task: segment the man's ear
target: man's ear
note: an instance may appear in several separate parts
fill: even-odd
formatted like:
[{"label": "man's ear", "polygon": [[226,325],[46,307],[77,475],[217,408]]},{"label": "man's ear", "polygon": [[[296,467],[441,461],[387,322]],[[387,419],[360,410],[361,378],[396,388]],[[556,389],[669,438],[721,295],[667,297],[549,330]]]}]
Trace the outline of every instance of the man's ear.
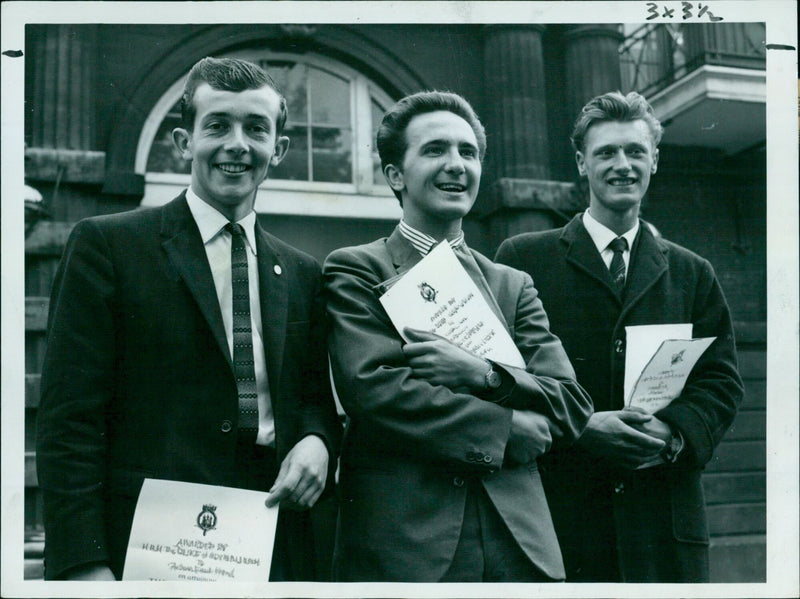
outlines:
[{"label": "man's ear", "polygon": [[401,192],[405,187],[402,171],[393,164],[387,164],[384,170],[384,174],[390,187],[397,192]]},{"label": "man's ear", "polygon": [[286,136],[280,136],[276,141],[272,158],[270,162],[270,166],[276,166],[283,160],[287,153],[289,148],[290,143],[290,139]]},{"label": "man's ear", "polygon": [[659,155],[659,150],[656,148],[653,153],[653,162],[651,168],[651,175],[656,174]]},{"label": "man's ear", "polygon": [[575,158],[579,175],[582,176],[586,176],[585,157],[581,151],[576,151]]},{"label": "man's ear", "polygon": [[179,151],[183,159],[188,161],[192,160],[191,141],[191,136],[189,132],[182,128],[175,128],[172,133],[174,144]]}]

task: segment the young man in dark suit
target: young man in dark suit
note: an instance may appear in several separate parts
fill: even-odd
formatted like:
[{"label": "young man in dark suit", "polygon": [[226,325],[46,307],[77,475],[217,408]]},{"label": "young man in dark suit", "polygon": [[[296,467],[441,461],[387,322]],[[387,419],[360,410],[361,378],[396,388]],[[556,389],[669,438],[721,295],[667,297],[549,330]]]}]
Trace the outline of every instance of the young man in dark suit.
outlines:
[{"label": "young man in dark suit", "polygon": [[[564,579],[564,571],[535,460],[553,445],[567,445],[581,432],[592,409],[585,393],[575,382],[573,371],[560,344],[547,328],[547,320],[528,275],[493,263],[467,247],[460,224],[476,199],[486,141],[482,125],[466,100],[452,93],[423,92],[402,99],[384,115],[377,137],[383,172],[403,207],[403,219],[390,236],[362,246],[339,249],[327,258],[323,269],[330,325],[329,350],[336,389],[349,418],[343,447],[340,514],[334,558],[334,578],[341,581],[547,581]],[[431,333],[408,331],[413,342],[405,344],[378,300],[380,295],[396,279],[415,265],[439,242],[450,243],[459,260],[515,342],[526,363],[525,369],[506,366],[482,359]]]},{"label": "young man in dark suit", "polygon": [[204,58],[191,69],[182,100],[183,124],[173,135],[183,158],[191,162],[191,186],[164,207],[86,219],[74,228],[54,282],[38,424],[38,473],[44,500],[47,579],[119,580],[138,493],[145,477],[271,491],[269,504],[281,504],[271,577],[277,581],[316,578],[308,509],[332,483],[341,432],[328,382],[319,264],[261,229],[253,209],[258,186],[285,155],[290,140],[282,135],[287,105],[267,74],[257,66],[240,60]]},{"label": "young man in dark suit", "polygon": [[[589,179],[590,208],[561,229],[515,236],[501,244],[496,260],[531,274],[550,320],[551,330],[561,339],[583,387],[590,393],[596,410],[574,448],[551,454],[544,462],[542,475],[564,557],[568,581],[702,582],[708,580],[708,532],[700,473],[732,421],[743,394],[729,309],[710,263],[699,256],[658,236],[639,216],[642,199],[657,168],[661,127],[644,98],[634,92],[624,96],[617,92],[596,97],[583,108],[572,137],[579,174]],[[626,348],[626,326],[693,323],[693,337],[717,337],[697,363],[679,398],[653,415],[623,407],[623,383]]]}]

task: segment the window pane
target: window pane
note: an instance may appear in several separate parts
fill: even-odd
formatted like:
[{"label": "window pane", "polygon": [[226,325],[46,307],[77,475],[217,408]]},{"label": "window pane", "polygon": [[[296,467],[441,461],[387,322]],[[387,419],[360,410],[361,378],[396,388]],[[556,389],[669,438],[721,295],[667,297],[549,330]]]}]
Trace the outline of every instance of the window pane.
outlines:
[{"label": "window pane", "polygon": [[275,82],[278,88],[284,95],[287,101],[288,121],[303,124],[307,123],[307,97],[306,92],[308,69],[306,65],[283,61],[278,62],[270,62],[267,69],[269,74]]},{"label": "window pane", "polygon": [[348,183],[352,182],[351,132],[347,129],[329,128],[322,128],[314,127],[313,132],[313,181]]},{"label": "window pane", "polygon": [[274,179],[309,181],[308,162],[308,145],[307,140],[308,128],[299,126],[287,126],[284,131],[284,135],[289,136],[290,142],[288,151],[282,162],[278,166],[271,168],[268,179]]},{"label": "window pane", "polygon": [[309,68],[309,85],[311,93],[312,115],[312,124],[317,125],[335,125],[350,128],[350,86],[349,81],[315,68]]},{"label": "window pane", "polygon": [[174,144],[172,134],[174,128],[181,126],[179,101],[163,120],[154,138],[150,151],[146,168],[148,172],[171,173],[189,173],[191,163],[183,159]]}]

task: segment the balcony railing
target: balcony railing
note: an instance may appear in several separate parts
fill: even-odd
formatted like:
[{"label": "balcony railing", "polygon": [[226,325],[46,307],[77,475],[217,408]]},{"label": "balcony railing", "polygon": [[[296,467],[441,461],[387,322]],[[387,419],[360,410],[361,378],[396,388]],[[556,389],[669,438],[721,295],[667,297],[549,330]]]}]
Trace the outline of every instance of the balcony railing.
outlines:
[{"label": "balcony railing", "polygon": [[647,24],[629,32],[620,48],[622,80],[625,91],[635,90],[649,97],[703,65],[713,65],[763,70],[765,66],[765,23],[671,24]]}]

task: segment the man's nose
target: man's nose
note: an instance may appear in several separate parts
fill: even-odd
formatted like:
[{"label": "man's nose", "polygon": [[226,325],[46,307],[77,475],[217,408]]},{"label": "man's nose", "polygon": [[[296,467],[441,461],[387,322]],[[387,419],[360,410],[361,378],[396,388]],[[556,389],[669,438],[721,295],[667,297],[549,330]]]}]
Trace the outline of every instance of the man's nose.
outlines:
[{"label": "man's nose", "polygon": [[465,171],[465,168],[463,158],[458,150],[454,149],[446,153],[446,161],[445,168],[448,172],[457,173],[461,173]]},{"label": "man's nose", "polygon": [[629,171],[631,168],[630,163],[624,151],[621,149],[615,155],[614,168],[615,170],[624,171],[622,172]]},{"label": "man's nose", "polygon": [[227,151],[236,152],[242,152],[246,151],[248,147],[242,125],[235,125],[230,128],[229,133],[226,139],[225,148]]}]

